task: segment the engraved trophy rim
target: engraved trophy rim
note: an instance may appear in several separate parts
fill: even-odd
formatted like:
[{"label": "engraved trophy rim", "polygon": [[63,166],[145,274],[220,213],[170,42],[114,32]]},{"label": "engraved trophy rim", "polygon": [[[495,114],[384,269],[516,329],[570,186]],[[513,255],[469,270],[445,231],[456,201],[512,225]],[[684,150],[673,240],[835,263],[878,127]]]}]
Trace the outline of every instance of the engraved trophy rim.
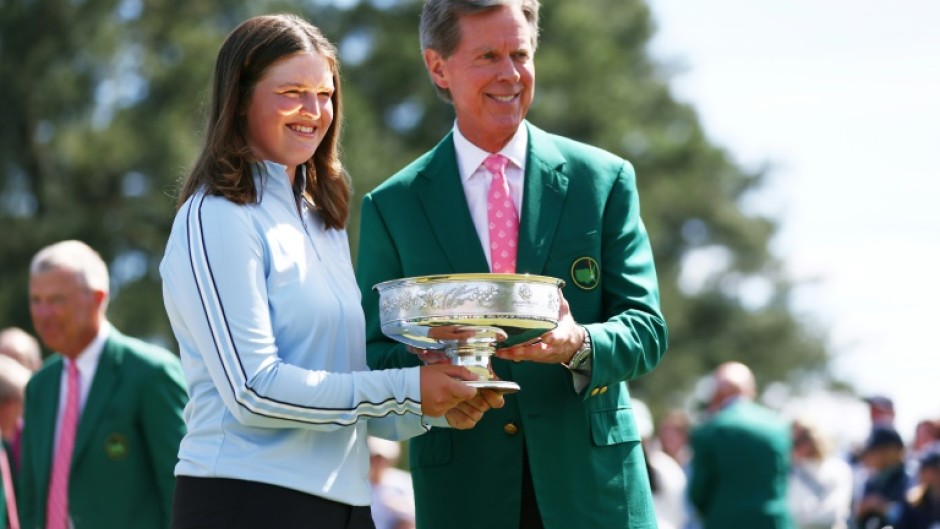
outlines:
[{"label": "engraved trophy rim", "polygon": [[386,288],[393,286],[402,286],[411,284],[418,285],[429,283],[444,283],[453,281],[460,282],[489,281],[529,282],[553,284],[559,288],[565,287],[565,281],[555,277],[533,274],[487,273],[454,273],[452,274],[434,274],[401,278],[381,282],[374,285],[372,289],[380,292]]}]

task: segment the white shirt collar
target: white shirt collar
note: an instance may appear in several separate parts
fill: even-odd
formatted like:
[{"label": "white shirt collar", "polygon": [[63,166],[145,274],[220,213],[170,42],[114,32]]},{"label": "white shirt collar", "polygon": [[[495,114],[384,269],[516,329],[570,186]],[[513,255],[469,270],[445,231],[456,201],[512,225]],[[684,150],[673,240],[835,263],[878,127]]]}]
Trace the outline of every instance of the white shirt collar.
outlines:
[{"label": "white shirt collar", "polygon": [[[80,384],[79,399],[80,404],[79,409],[84,409],[105,343],[111,334],[112,326],[106,320],[101,323],[96,336],[81,352],[74,361],[79,372]],[[59,407],[57,412],[56,439],[58,439],[58,432],[61,425],[62,414],[65,406],[66,395],[67,365],[74,360],[63,357],[64,365],[60,379],[60,387],[64,389],[60,392]]]},{"label": "white shirt collar", "polygon": [[80,373],[93,373],[96,368],[102,352],[105,343],[111,332],[111,326],[109,322],[103,321],[100,326],[97,335],[79,355],[75,361]]},{"label": "white shirt collar", "polygon": [[269,160],[262,160],[252,165],[256,185],[258,188],[258,201],[262,201],[263,192],[269,189],[287,190],[291,192],[291,185],[286,172],[286,166]]},{"label": "white shirt collar", "polygon": [[[461,132],[456,122],[453,128],[453,136],[459,173],[462,181],[466,181],[479,169],[483,162],[491,153],[479,148],[468,140]],[[528,139],[527,128],[523,123],[517,130],[511,139],[498,153],[508,158],[513,165],[524,172]]]}]

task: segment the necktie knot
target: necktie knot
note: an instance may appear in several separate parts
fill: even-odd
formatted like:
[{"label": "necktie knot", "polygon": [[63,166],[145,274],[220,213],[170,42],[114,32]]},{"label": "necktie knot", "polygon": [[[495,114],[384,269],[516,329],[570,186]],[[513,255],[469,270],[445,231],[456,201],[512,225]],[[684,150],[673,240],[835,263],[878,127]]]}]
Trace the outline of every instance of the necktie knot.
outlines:
[{"label": "necktie knot", "polygon": [[486,168],[491,174],[504,176],[507,165],[508,167],[509,159],[500,154],[491,154],[485,159],[483,163]]}]

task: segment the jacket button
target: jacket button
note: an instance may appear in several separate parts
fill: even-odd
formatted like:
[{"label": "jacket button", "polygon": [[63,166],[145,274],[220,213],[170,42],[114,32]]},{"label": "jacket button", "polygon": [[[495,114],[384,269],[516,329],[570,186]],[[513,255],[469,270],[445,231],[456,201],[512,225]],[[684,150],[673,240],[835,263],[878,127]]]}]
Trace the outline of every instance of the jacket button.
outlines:
[{"label": "jacket button", "polygon": [[592,396],[596,396],[600,391],[600,389],[596,387],[595,388],[591,390],[590,395]]},{"label": "jacket button", "polygon": [[607,386],[604,386],[600,388],[600,393],[602,394],[606,392],[608,388]]},{"label": "jacket button", "polygon": [[514,423],[506,423],[503,428],[505,433],[508,435],[514,435],[518,433],[519,429]]}]

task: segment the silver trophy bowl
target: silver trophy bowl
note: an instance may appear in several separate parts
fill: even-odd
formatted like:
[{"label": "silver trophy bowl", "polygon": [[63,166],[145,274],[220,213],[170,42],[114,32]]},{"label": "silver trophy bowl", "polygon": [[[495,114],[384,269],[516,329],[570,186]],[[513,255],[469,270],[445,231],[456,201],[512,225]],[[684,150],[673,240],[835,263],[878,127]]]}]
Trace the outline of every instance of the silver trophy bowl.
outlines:
[{"label": "silver trophy bowl", "polygon": [[519,384],[497,379],[491,370],[491,358],[497,348],[509,347],[531,341],[557,326],[563,281],[552,277],[524,274],[478,274],[429,275],[388,281],[373,286],[378,291],[382,332],[388,337],[419,349],[442,350],[454,364],[464,366],[481,378],[467,383],[472,386],[506,392],[519,391]]}]

